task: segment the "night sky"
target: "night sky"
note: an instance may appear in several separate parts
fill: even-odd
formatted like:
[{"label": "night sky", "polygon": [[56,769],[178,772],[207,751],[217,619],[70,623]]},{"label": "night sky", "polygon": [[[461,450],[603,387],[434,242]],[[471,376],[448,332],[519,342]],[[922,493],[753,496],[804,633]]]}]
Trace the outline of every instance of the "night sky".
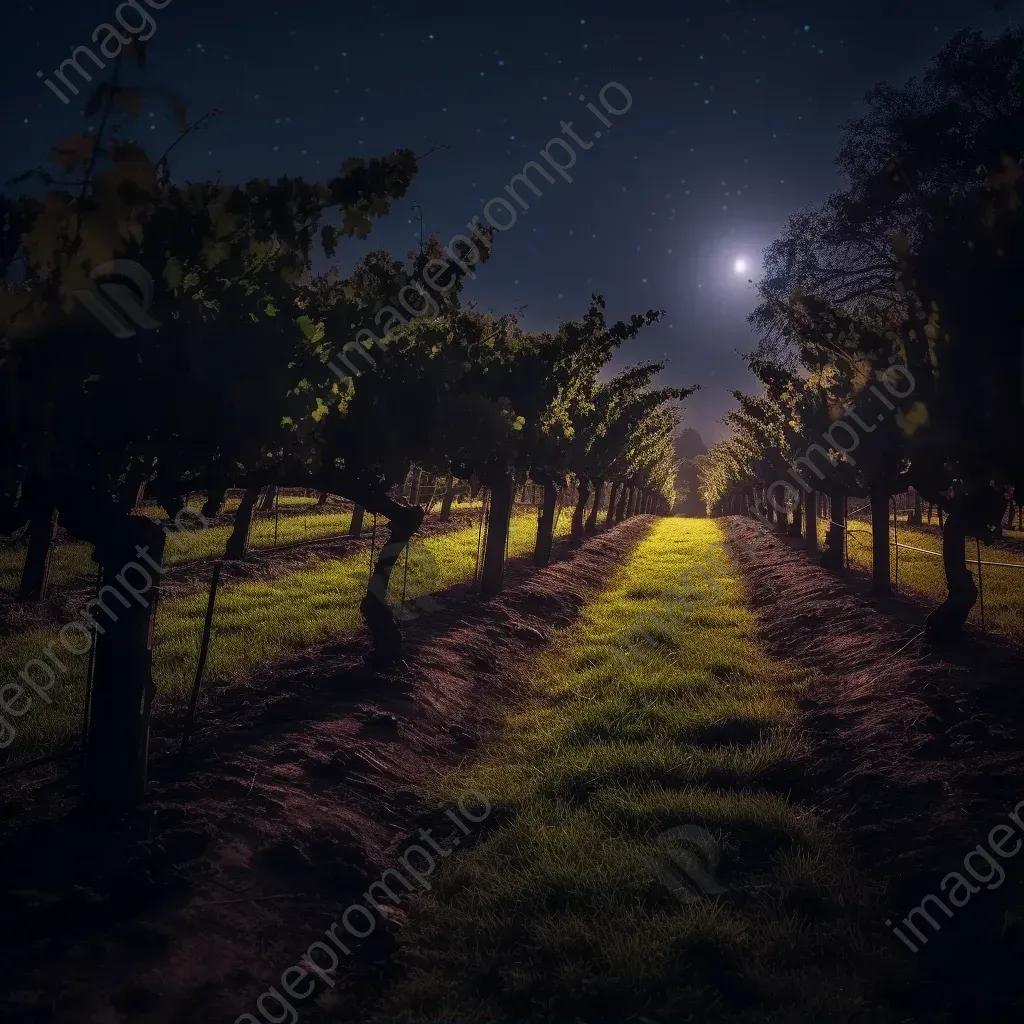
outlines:
[{"label": "night sky", "polygon": [[[585,312],[591,291],[604,292],[612,318],[661,307],[667,315],[618,357],[617,365],[646,358],[669,359],[663,383],[704,386],[686,405],[686,422],[711,442],[724,434],[719,418],[732,402],[727,389],[754,387],[738,354],[755,344],[745,319],[753,306],[761,250],[777,236],[791,212],[819,201],[842,184],[832,164],[843,121],[860,113],[863,94],[876,81],[908,78],[959,28],[1000,29],[1019,12],[1019,4],[997,0],[861,0],[834,4],[739,0],[697,5],[673,2],[493,4],[454,1],[358,5],[312,0],[290,4],[279,0],[171,0],[150,14],[156,25],[142,82],[180,94],[192,120],[214,107],[224,112],[176,148],[171,167],[175,179],[331,176],[348,155],[373,156],[404,146],[420,153],[448,144],[424,160],[411,192],[365,242],[346,242],[335,260],[344,272],[367,250],[384,247],[401,256],[418,244],[417,203],[427,230],[447,242],[518,174],[567,123],[591,148],[579,146],[570,184],[557,176],[539,198],[521,188],[529,207],[495,242],[495,253],[466,295],[498,314],[523,309],[526,327],[545,330]],[[89,44],[96,25],[115,21],[113,0],[5,4],[5,51],[1,69],[4,126],[0,173],[3,180],[40,162],[54,142],[87,126],[80,97],[67,107],[35,75],[52,73],[77,45]],[[178,134],[167,105],[148,100],[136,135],[155,158]],[[612,80],[627,88],[633,105],[606,129],[587,107]],[[616,108],[625,102],[614,88],[605,95]]]}]

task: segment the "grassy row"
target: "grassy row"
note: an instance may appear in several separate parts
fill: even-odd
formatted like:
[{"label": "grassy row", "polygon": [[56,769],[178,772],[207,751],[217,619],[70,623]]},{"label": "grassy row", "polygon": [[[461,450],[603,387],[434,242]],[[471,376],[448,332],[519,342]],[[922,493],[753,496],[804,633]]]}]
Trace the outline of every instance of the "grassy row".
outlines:
[{"label": "grassy row", "polygon": [[[412,901],[400,951],[406,970],[379,1019],[469,1024],[530,1020],[887,1021],[888,1015],[870,1007],[879,958],[868,946],[862,919],[873,897],[827,829],[784,795],[786,771],[797,749],[791,726],[799,674],[767,657],[758,646],[740,581],[722,554],[716,555],[719,589],[706,591],[687,571],[706,562],[723,537],[712,520],[661,520],[598,600],[550,643],[533,670],[531,707],[508,720],[503,735],[469,774],[445,780],[439,796],[446,802],[473,787],[488,798],[493,829],[485,842],[450,858],[431,880],[434,889]],[[716,875],[726,894],[690,902],[679,901],[657,873],[666,856],[664,831],[679,826],[705,828],[723,853]]]},{"label": "grassy row", "polygon": [[[358,603],[366,588],[370,559],[367,552],[338,559],[311,558],[309,567],[271,579],[225,584],[219,589],[206,675],[207,687],[243,684],[257,666],[292,655],[359,625]],[[165,699],[181,700],[190,690],[196,666],[208,596],[204,588],[186,595],[166,598],[158,606],[154,644],[154,675],[159,695]],[[55,698],[50,706],[37,699],[24,717],[14,720],[18,737],[5,753],[18,762],[65,742],[80,727],[87,657],[70,657],[58,643],[54,649],[67,668],[50,694]],[[389,597],[397,606],[404,581],[408,601],[473,578],[479,529],[470,526],[412,544],[408,574],[402,561],[395,572]],[[0,655],[0,686],[15,681],[29,659],[41,658],[47,646],[58,639],[55,631],[41,630],[6,639]],[[514,516],[509,545],[510,557],[532,552],[536,534],[536,516],[530,511]],[[560,517],[559,536],[568,533],[569,517]],[[73,637],[70,642],[78,647],[80,640]]]},{"label": "grassy row", "polygon": [[[252,524],[250,547],[256,549],[269,549],[294,543],[327,539],[347,535],[351,522],[351,511],[334,512],[316,509],[316,499],[298,495],[282,495],[280,501],[281,515],[276,525],[274,513],[257,513]],[[183,521],[188,529],[175,534],[175,542],[167,545],[164,563],[171,566],[222,556],[233,528],[232,524],[213,526],[206,529],[191,529],[197,521],[187,516]],[[51,587],[60,587],[95,579],[96,566],[92,559],[92,546],[84,542],[69,541],[56,545],[53,551],[49,578]],[[14,595],[17,591],[25,561],[26,546],[18,545],[0,549],[0,594]],[[153,506],[145,506],[140,511],[153,518],[164,518],[163,510]],[[229,497],[225,502],[223,512],[235,512],[240,501],[239,497]],[[468,499],[457,505],[457,509],[480,508],[481,499]],[[189,506],[197,511],[202,506],[203,498],[195,497]]]},{"label": "grassy row", "polygon": [[[312,541],[347,534],[351,520],[351,512],[314,512],[315,499],[290,496],[281,500],[288,513],[279,518],[276,545],[283,545],[307,540]],[[231,524],[192,529],[197,522],[189,516],[182,521],[188,529],[175,533],[175,543],[168,543],[165,554],[165,564],[172,566],[223,555],[226,543],[233,529]],[[96,566],[92,559],[92,545],[77,540],[56,544],[51,559],[50,586],[59,587],[95,578]],[[26,547],[21,545],[0,550],[0,593],[14,594],[17,590],[25,560]],[[262,549],[275,547],[275,523],[273,514],[259,513],[253,523],[250,541],[251,548]],[[155,518],[162,517],[162,510],[148,506],[140,511]],[[202,501],[193,501],[192,507],[198,509]]]},{"label": "grassy row", "polygon": [[[1024,556],[1013,551],[981,545],[981,560],[1019,565],[1021,569],[987,565],[981,567],[986,629],[1019,639],[1024,638]],[[941,553],[941,537],[936,526],[909,526],[903,521],[896,526],[899,541],[898,588],[914,592],[938,603],[945,599],[947,591]],[[852,519],[849,523],[848,552],[850,564],[869,571],[872,565],[872,533],[870,521]],[[965,546],[967,564],[978,584],[977,544],[969,539]],[[896,583],[896,551],[890,522],[890,578]],[[972,610],[969,621],[980,627],[982,606],[979,601]],[[823,544],[827,533],[827,521],[818,519],[819,538]],[[905,545],[924,549],[935,554],[909,550]],[[1017,531],[1003,531],[1009,537],[1013,537]]]}]

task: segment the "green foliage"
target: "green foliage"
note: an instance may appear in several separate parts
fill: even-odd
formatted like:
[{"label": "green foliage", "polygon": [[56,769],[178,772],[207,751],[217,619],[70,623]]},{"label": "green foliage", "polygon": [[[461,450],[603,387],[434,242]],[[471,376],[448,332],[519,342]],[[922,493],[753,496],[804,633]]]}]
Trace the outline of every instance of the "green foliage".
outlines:
[{"label": "green foliage", "polygon": [[[741,407],[729,417],[735,436],[705,459],[702,490],[711,505],[747,481],[766,484],[785,475],[791,462],[817,443],[827,451],[826,478],[815,486],[857,493],[874,487],[896,492],[911,484],[931,501],[996,491],[979,515],[997,523],[1000,493],[1012,486],[1024,490],[1024,457],[1018,439],[1024,427],[1024,397],[1021,393],[1024,316],[1019,282],[1024,278],[1024,208],[1021,201],[1021,156],[1024,151],[1024,33],[1018,27],[993,38],[962,31],[937,55],[922,78],[900,87],[880,85],[867,95],[868,112],[848,125],[837,161],[850,183],[820,207],[797,215],[768,253],[760,305],[750,319],[761,340],[748,362],[765,389],[755,400],[737,396]],[[867,417],[852,458],[823,434],[852,409]],[[884,409],[875,396],[892,365],[907,367],[913,387],[906,399],[887,396]]]}]

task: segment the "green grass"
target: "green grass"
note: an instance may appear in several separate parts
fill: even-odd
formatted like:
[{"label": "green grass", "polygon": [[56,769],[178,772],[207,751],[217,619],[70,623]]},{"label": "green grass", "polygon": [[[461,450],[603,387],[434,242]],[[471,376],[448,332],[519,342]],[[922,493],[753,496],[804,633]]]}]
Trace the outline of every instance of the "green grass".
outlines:
[{"label": "green grass", "polygon": [[[899,541],[898,589],[911,591],[938,604],[945,599],[947,591],[941,555],[941,539],[937,525],[908,526],[904,520],[896,524]],[[993,565],[982,565],[982,578],[986,629],[1017,639],[1024,639],[1024,570]],[[851,565],[870,572],[872,565],[872,533],[870,521],[850,520],[849,525],[848,554]],[[1024,566],[1024,556],[1014,551],[982,544],[981,560]],[[969,539],[965,546],[967,565],[978,584],[977,544]],[[896,553],[890,521],[890,580],[896,581]],[[978,601],[971,612],[969,621],[980,628],[982,607]],[[819,536],[823,543],[827,530],[827,521],[818,519]],[[1008,539],[1019,537],[1018,531],[1003,530]],[[910,550],[903,545],[925,549],[934,555]]]},{"label": "green grass", "polygon": [[[321,540],[348,534],[352,513],[345,511],[316,510],[316,499],[298,495],[282,495],[280,499],[281,514],[275,539],[275,517],[273,513],[256,513],[249,542],[252,549],[266,549],[302,542]],[[192,530],[197,521],[187,516],[183,521],[188,529],[174,534],[175,542],[168,542],[165,554],[165,564],[171,566],[222,556],[233,528],[232,524]],[[92,545],[77,541],[67,541],[54,546],[48,583],[52,589],[94,580],[97,570],[92,558]],[[19,586],[26,554],[25,545],[0,548],[0,594],[15,595]],[[481,498],[466,500],[453,506],[457,511],[481,507]],[[152,518],[164,518],[164,511],[148,504],[139,511]],[[224,512],[234,512],[241,498],[234,496],[225,501]],[[203,499],[197,496],[190,503],[190,508],[201,509]]]},{"label": "green grass", "polygon": [[[92,546],[79,542],[58,543],[52,551],[49,577],[51,586],[58,587],[95,579],[97,568],[91,558]],[[14,597],[18,592],[28,547],[22,544],[0,547],[0,596]]]},{"label": "green grass", "polygon": [[[294,654],[359,626],[358,603],[365,590],[370,565],[367,552],[338,559],[311,559],[309,567],[271,579],[225,584],[219,590],[204,686],[243,685],[256,667]],[[189,692],[196,666],[209,591],[205,587],[186,595],[164,598],[158,606],[154,644],[154,675],[159,697],[180,702]],[[18,761],[38,755],[66,741],[80,727],[87,656],[71,657],[58,643],[53,649],[68,669],[51,691],[55,702],[48,706],[37,697],[27,713],[15,721],[18,737],[8,751]],[[413,543],[406,582],[409,601],[473,578],[479,530],[468,527]],[[0,654],[0,687],[15,680],[30,658],[41,658],[47,646],[57,641],[57,631],[40,630],[7,639]],[[536,516],[530,511],[514,516],[508,550],[512,557],[532,552],[536,534]],[[399,604],[405,564],[401,560],[393,575],[389,598]],[[568,533],[569,518],[562,516],[558,534]],[[116,599],[109,601],[115,610],[119,607]]]},{"label": "green grass", "polygon": [[[298,542],[319,540],[347,534],[351,520],[351,512],[316,512],[310,499],[294,498],[290,503],[291,513],[279,518],[277,546]],[[187,529],[173,532],[174,540],[167,543],[164,564],[171,566],[222,556],[233,527],[229,525],[192,529],[197,521],[187,516],[183,521]],[[92,546],[84,542],[70,541],[56,545],[51,560],[50,587],[59,587],[94,579],[98,568],[92,560]],[[18,546],[0,550],[0,593],[15,593],[19,585],[27,548]],[[259,513],[253,523],[249,545],[256,550],[275,547],[274,514]],[[154,518],[161,518],[163,511],[148,506],[141,511]],[[302,503],[309,508],[310,512],[301,515]]]},{"label": "green grass", "polygon": [[[405,975],[380,1009],[380,1020],[471,1023],[549,1020],[884,1021],[894,1019],[870,1004],[880,956],[869,947],[861,922],[874,896],[830,831],[784,795],[786,772],[797,750],[792,718],[801,677],[760,650],[738,575],[720,554],[720,593],[689,595],[683,578],[723,536],[713,520],[661,520],[600,597],[586,607],[577,623],[555,635],[530,673],[532,698],[470,772],[444,779],[435,795],[448,804],[470,788],[484,794],[493,808],[487,841],[451,857],[431,880],[433,889],[410,902],[399,948]],[[651,867],[665,856],[659,833],[681,825],[699,826],[715,836],[723,854],[716,878],[727,886],[726,894],[689,903],[679,902]],[[638,642],[623,662],[615,652]]]}]

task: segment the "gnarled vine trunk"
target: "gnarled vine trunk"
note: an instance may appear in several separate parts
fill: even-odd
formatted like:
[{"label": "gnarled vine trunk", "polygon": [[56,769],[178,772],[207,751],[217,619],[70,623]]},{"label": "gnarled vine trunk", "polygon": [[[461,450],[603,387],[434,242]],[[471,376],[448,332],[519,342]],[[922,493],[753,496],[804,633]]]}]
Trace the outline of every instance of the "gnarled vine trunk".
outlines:
[{"label": "gnarled vine trunk", "polygon": [[490,489],[491,495],[489,518],[481,578],[481,593],[486,597],[496,596],[503,588],[507,539],[514,496],[514,482],[511,473],[496,474]]},{"label": "gnarled vine trunk", "polygon": [[206,500],[201,509],[201,515],[207,519],[211,519],[219,515],[223,507],[226,495],[226,487],[213,486],[208,490]]},{"label": "gnarled vine trunk", "polygon": [[890,569],[890,546],[888,533],[889,517],[888,519],[889,495],[885,490],[877,488],[871,490],[869,495],[872,529],[872,592],[883,596],[891,593]]},{"label": "gnarled vine trunk", "polygon": [[620,488],[619,483],[613,482],[610,487],[610,492],[605,520],[605,526],[607,527],[614,524],[615,520],[616,505]]},{"label": "gnarled vine trunk", "polygon": [[623,489],[623,500],[621,518],[628,519],[633,513],[630,511],[633,507],[633,488],[628,482]]},{"label": "gnarled vine trunk", "polygon": [[604,481],[597,479],[594,483],[594,498],[592,507],[588,516],[585,528],[586,535],[591,536],[597,533],[597,520],[604,490]]},{"label": "gnarled vine trunk", "polygon": [[362,504],[371,513],[384,515],[389,520],[388,536],[376,559],[365,594],[360,603],[360,612],[373,641],[369,664],[374,671],[390,672],[399,665],[402,653],[402,630],[388,603],[387,596],[392,572],[396,563],[424,519],[424,510],[418,506],[409,506],[396,501],[387,494],[368,492],[359,495]]},{"label": "gnarled vine trunk", "polygon": [[261,501],[258,507],[259,511],[269,512],[274,510],[278,489],[276,485],[270,485],[265,490]]},{"label": "gnarled vine trunk", "polygon": [[353,539],[360,539],[365,511],[362,505],[355,503],[353,507],[352,519],[351,520],[349,534]]},{"label": "gnarled vine trunk", "polygon": [[570,545],[577,548],[582,542],[584,516],[589,495],[589,483],[586,478],[580,478],[577,500],[572,517],[570,531]]},{"label": "gnarled vine trunk", "polygon": [[422,474],[420,468],[414,468],[411,472],[411,478],[409,498],[409,505],[415,506],[419,504],[420,488],[420,483]]},{"label": "gnarled vine trunk", "polygon": [[542,504],[538,519],[538,527],[533,558],[533,565],[540,567],[549,565],[553,542],[553,531],[558,492],[554,483],[545,482],[543,486]]},{"label": "gnarled vine trunk", "polygon": [[28,532],[28,546],[18,593],[18,601],[41,601],[45,596],[48,583],[49,569],[58,525],[58,510],[53,507],[32,518]]},{"label": "gnarled vine trunk", "polygon": [[798,538],[802,536],[802,525],[803,499],[798,499],[795,503],[792,512],[792,520],[787,530],[788,535],[794,537]]},{"label": "gnarled vine trunk", "polygon": [[913,510],[908,520],[908,525],[922,525],[923,509],[921,497],[915,488]]},{"label": "gnarled vine trunk", "polygon": [[971,574],[966,565],[965,542],[967,538],[964,510],[955,507],[946,514],[942,530],[942,553],[948,593],[943,603],[929,614],[925,621],[926,636],[931,642],[941,643],[956,639],[962,632],[963,627],[977,598],[977,588]]},{"label": "gnarled vine trunk", "polygon": [[824,555],[823,564],[832,569],[837,570],[844,568],[845,562],[846,504],[845,494],[833,492],[830,496],[830,519],[827,538],[827,549]]},{"label": "gnarled vine trunk", "polygon": [[96,633],[94,671],[85,756],[85,790],[88,803],[96,809],[122,809],[144,797],[146,789],[151,704],[154,693],[152,677],[152,651],[153,631],[166,537],[161,527],[146,517],[126,515],[111,523],[96,542],[94,557],[101,566],[100,593],[86,605],[84,616],[92,622]]},{"label": "gnarled vine trunk", "polygon": [[626,517],[630,496],[630,488],[628,484],[623,484],[620,492],[619,503],[615,518],[616,523],[622,522]]},{"label": "gnarled vine trunk", "polygon": [[226,544],[224,558],[231,560],[238,560],[244,558],[248,550],[252,523],[255,507],[260,495],[260,488],[246,488],[241,503],[236,513],[233,530]]},{"label": "gnarled vine trunk", "polygon": [[449,474],[447,480],[445,490],[440,509],[439,521],[446,522],[450,520],[452,502],[455,489],[455,479],[453,474]]},{"label": "gnarled vine trunk", "polygon": [[808,552],[815,554],[819,551],[818,532],[818,518],[819,496],[817,491],[812,490],[806,495],[805,522],[805,545]]}]

